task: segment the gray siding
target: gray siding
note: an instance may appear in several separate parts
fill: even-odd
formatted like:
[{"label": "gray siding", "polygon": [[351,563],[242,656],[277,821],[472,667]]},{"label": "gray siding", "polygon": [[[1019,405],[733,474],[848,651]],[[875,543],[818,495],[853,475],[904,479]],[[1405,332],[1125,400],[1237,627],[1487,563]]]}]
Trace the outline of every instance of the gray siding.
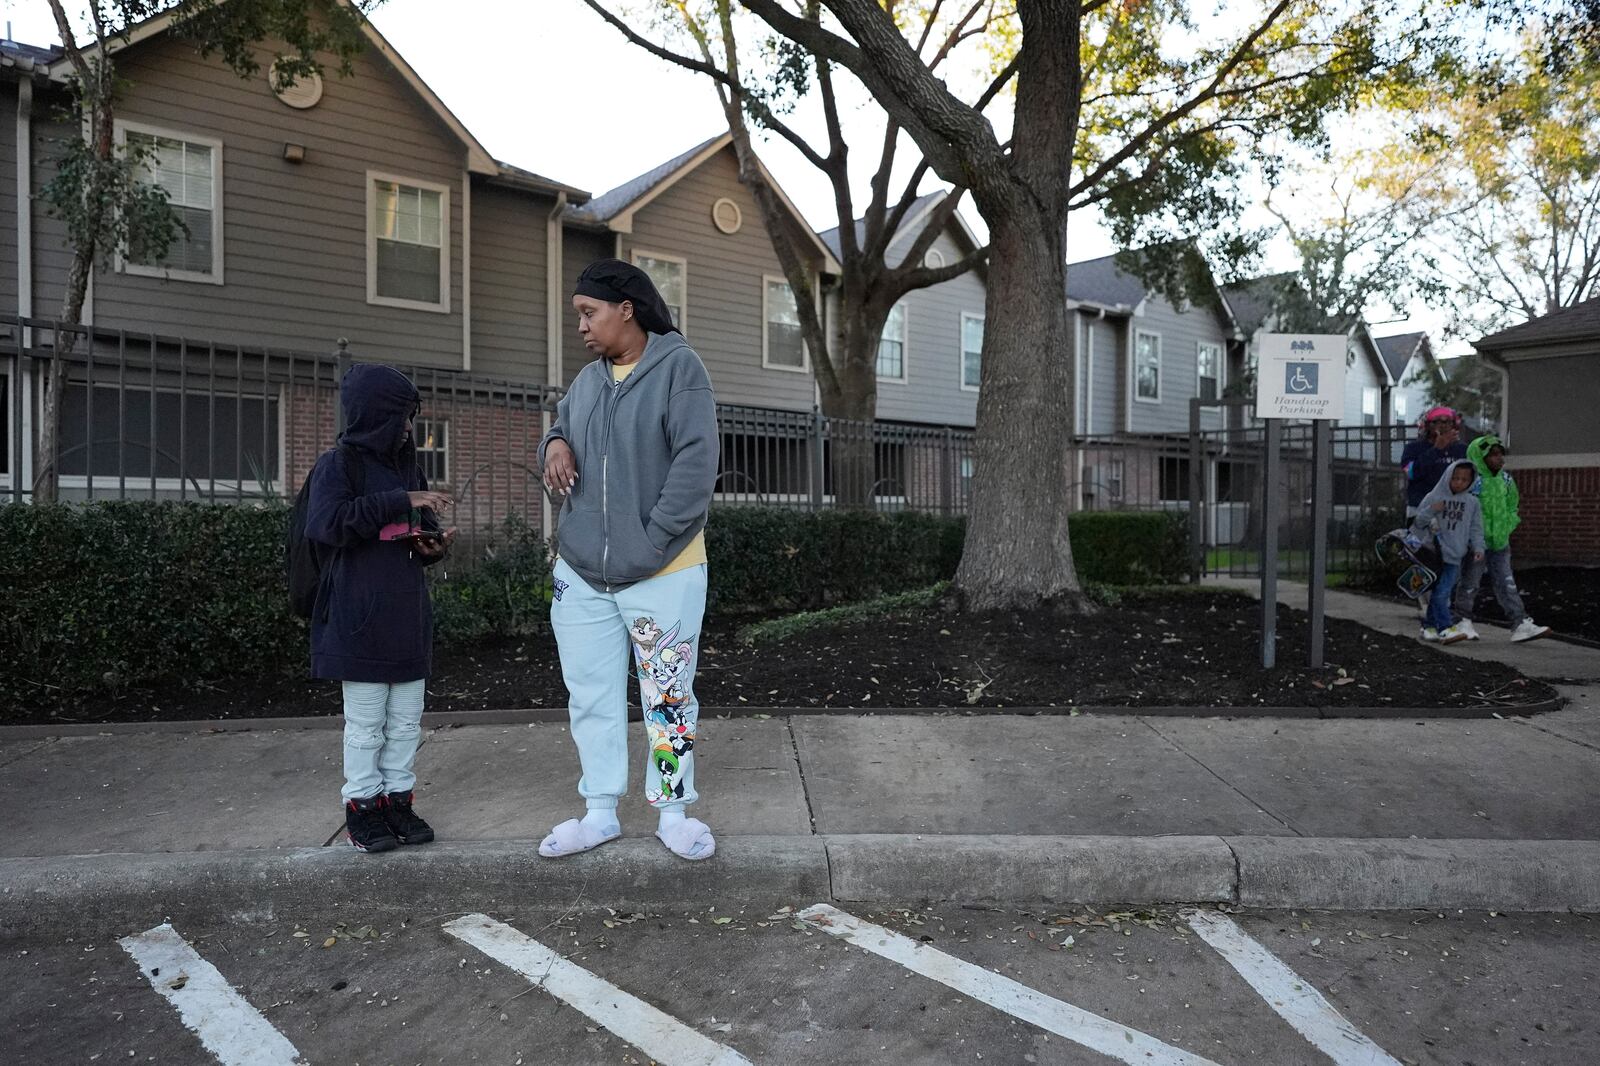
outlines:
[{"label": "gray siding", "polygon": [[[131,83],[119,110],[120,119],[222,140],[225,286],[104,272],[96,277],[93,311],[97,325],[160,331],[223,342],[326,351],[338,336],[349,337],[357,354],[448,367],[462,366],[462,185],[465,151],[394,71],[371,50],[356,60],[356,77],[326,76],[323,100],[309,111],[292,110],[273,98],[264,75],[241,81],[216,60],[204,61],[184,42],[163,36],[122,54],[118,72]],[[367,171],[371,169],[450,187],[450,309],[449,314],[369,305],[366,298]],[[40,297],[44,306],[59,303],[65,259],[59,226],[41,230]],[[281,159],[286,141],[306,146],[306,162],[296,166]]]},{"label": "gray siding", "polygon": [[[714,156],[655,199],[635,216],[633,233],[623,235],[623,258],[630,259],[636,249],[687,259],[687,299],[685,336],[707,365],[719,402],[809,411],[814,401],[812,373],[762,367],[764,276],[782,274],[756,204],[737,179],[737,168],[731,147]],[[713,225],[711,211],[713,203],[724,196],[740,205],[744,221],[738,233],[725,235]]]},{"label": "gray siding", "polygon": [[526,381],[544,381],[547,369],[547,220],[555,200],[478,181],[474,183],[472,198],[472,366],[475,373]]},{"label": "gray siding", "polygon": [[0,313],[13,314],[18,310],[17,243],[17,190],[16,171],[17,149],[17,89],[13,83],[0,84]]},{"label": "gray siding", "polygon": [[[48,215],[43,204],[36,201],[32,217],[32,251],[34,282],[34,313],[40,317],[54,317],[60,315],[62,298],[71,258],[64,224]],[[35,97],[35,117],[32,125],[31,168],[34,196],[39,193],[54,173],[54,160],[59,156],[64,139],[77,135],[75,129],[55,119],[55,110],[62,102],[58,95],[41,92]]]},{"label": "gray siding", "polygon": [[1592,453],[1597,450],[1592,433],[1595,411],[1600,408],[1600,374],[1595,373],[1600,351],[1568,356],[1513,361],[1509,364],[1508,419],[1509,446],[1513,456],[1533,456]]},{"label": "gray siding", "polygon": [[1089,319],[1083,324],[1082,391],[1078,431],[1097,436],[1112,434],[1121,428],[1119,403],[1122,396],[1119,353],[1123,332],[1113,319]]},{"label": "gray siding", "polygon": [[[587,265],[597,259],[611,257],[615,254],[616,240],[614,233],[567,228],[563,238],[562,317],[560,324],[563,370],[562,386],[570,384],[577,374],[593,357],[588,354],[577,334],[577,320],[570,304],[570,297],[576,286],[578,276]],[[717,383],[713,375],[714,388]]]},{"label": "gray siding", "polygon": [[[981,275],[974,270],[960,277],[907,295],[906,381],[879,379],[877,412],[880,419],[969,427],[975,425],[977,392],[960,388],[962,314],[984,315],[986,289]],[[956,261],[968,251],[947,231],[933,244],[948,264]],[[890,247],[888,259],[894,263],[903,257],[913,235],[907,235]]]},{"label": "gray siding", "polygon": [[[1187,433],[1189,426],[1189,401],[1198,395],[1198,346],[1202,341],[1217,344],[1223,353],[1220,362],[1225,366],[1227,337],[1214,311],[1202,307],[1190,307],[1181,311],[1164,299],[1153,295],[1144,304],[1144,313],[1133,317],[1130,329],[1159,334],[1161,355],[1160,403],[1153,403],[1137,400],[1131,370],[1125,382],[1128,393],[1129,431],[1135,433]],[[1224,423],[1221,410],[1203,412],[1202,425],[1207,428],[1219,427]],[[1218,389],[1226,389],[1225,377]]]},{"label": "gray siding", "polygon": [[1351,347],[1355,357],[1347,365],[1344,407],[1339,423],[1346,426],[1359,426],[1363,424],[1362,402],[1363,388],[1372,387],[1380,390],[1378,411],[1374,423],[1381,421],[1382,405],[1381,393],[1385,386],[1384,376],[1375,364],[1373,356],[1362,341],[1353,341]]}]

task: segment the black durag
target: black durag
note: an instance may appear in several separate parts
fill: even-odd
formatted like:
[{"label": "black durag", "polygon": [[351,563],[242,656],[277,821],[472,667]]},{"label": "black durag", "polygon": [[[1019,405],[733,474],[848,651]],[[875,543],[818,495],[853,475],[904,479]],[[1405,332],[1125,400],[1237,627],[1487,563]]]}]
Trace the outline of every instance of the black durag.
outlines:
[{"label": "black durag", "polygon": [[574,294],[619,304],[625,301],[632,302],[636,321],[649,333],[661,334],[680,332],[672,322],[668,307],[654,284],[644,271],[633,265],[614,258],[596,260],[587,266],[578,278]]}]

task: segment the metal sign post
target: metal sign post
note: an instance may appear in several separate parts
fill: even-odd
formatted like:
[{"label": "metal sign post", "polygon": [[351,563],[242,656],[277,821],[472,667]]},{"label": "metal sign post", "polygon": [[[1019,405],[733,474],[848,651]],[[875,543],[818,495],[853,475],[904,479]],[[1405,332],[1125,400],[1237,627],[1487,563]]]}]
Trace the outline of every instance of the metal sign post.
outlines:
[{"label": "metal sign post", "polygon": [[1331,504],[1331,420],[1339,416],[1343,403],[1349,339],[1345,334],[1263,334],[1260,339],[1256,397],[1257,417],[1266,420],[1261,574],[1262,584],[1262,666],[1270,669],[1276,661],[1276,594],[1278,559],[1279,488],[1278,484],[1282,419],[1311,420],[1313,431],[1313,514],[1312,559],[1308,608],[1311,618],[1310,666],[1320,667],[1323,660],[1327,527]]},{"label": "metal sign post", "polygon": [[1316,419],[1312,426],[1312,542],[1308,602],[1310,626],[1309,667],[1321,669],[1324,664],[1325,627],[1325,605],[1328,525],[1331,509],[1331,425],[1328,419]]}]

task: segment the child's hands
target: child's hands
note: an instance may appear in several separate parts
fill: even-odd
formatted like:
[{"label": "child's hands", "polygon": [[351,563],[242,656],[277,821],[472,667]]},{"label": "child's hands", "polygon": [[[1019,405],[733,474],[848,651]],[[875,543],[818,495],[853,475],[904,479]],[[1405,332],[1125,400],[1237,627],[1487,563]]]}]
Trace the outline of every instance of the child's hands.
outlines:
[{"label": "child's hands", "polygon": [[452,528],[444,532],[442,538],[437,540],[420,538],[416,539],[416,550],[420,555],[430,558],[438,558],[446,554],[456,536],[456,530]]},{"label": "child's hands", "polygon": [[437,512],[451,508],[454,500],[447,494],[430,490],[408,492],[409,503],[412,508],[428,508]]}]

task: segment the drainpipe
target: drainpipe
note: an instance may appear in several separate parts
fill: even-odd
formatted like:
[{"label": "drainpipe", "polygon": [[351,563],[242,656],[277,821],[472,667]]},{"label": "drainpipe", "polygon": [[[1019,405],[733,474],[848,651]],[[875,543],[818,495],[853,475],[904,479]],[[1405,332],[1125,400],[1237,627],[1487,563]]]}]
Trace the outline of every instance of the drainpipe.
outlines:
[{"label": "drainpipe", "polygon": [[[18,58],[16,65],[20,76],[17,84],[16,141],[16,193],[15,197],[17,244],[17,312],[20,317],[32,317],[34,313],[33,264],[31,115],[33,107],[33,62]],[[21,425],[13,430],[13,436],[20,429],[22,444],[19,455],[13,456],[13,486],[31,486],[34,478],[33,377],[32,360],[24,358],[17,362],[18,379],[10,384],[17,391],[21,410]],[[30,328],[19,329],[19,343],[25,351],[33,344]],[[12,441],[0,442],[0,448],[11,447]]]}]

